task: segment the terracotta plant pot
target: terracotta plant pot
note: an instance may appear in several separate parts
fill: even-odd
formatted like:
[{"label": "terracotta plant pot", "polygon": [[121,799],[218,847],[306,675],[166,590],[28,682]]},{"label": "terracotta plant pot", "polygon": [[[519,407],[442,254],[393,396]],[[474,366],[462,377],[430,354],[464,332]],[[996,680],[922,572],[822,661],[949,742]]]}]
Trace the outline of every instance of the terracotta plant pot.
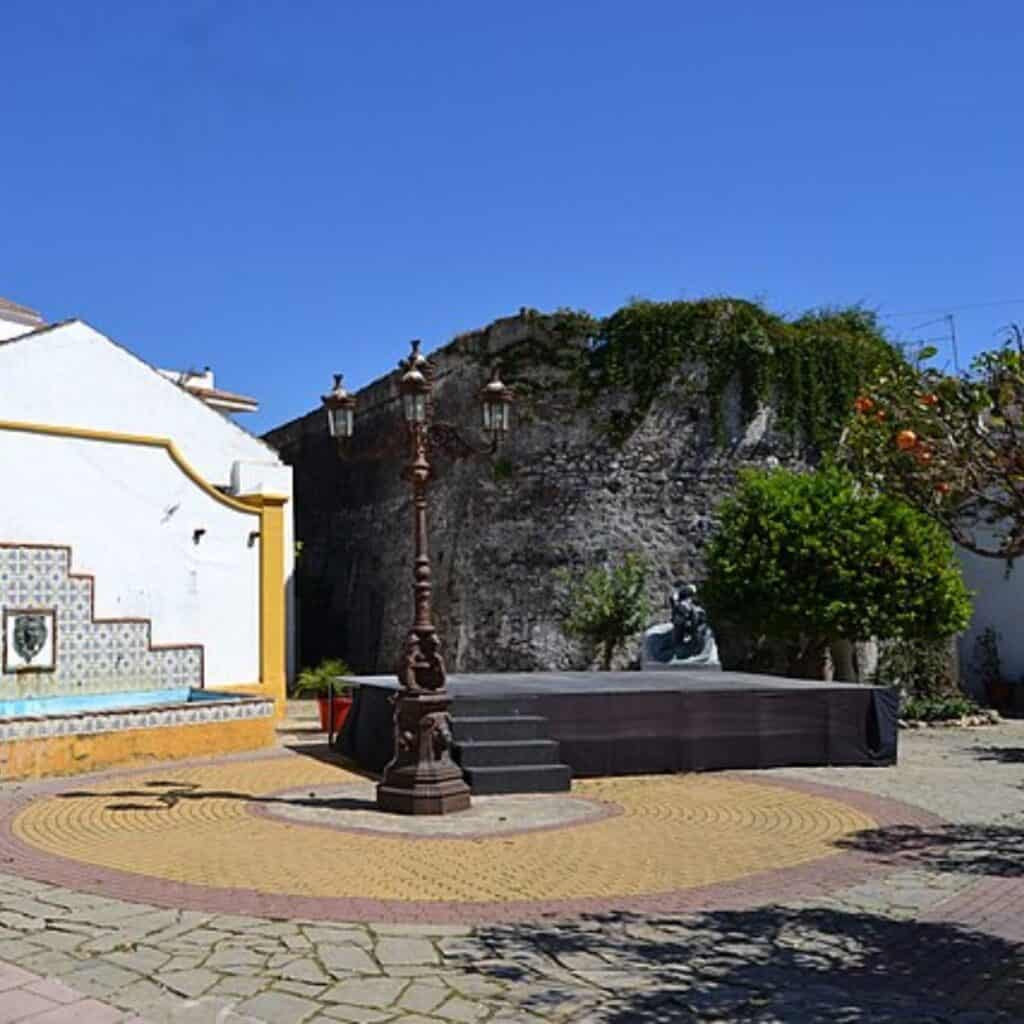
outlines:
[{"label": "terracotta plant pot", "polygon": [[[351,696],[334,696],[333,701],[333,727],[335,733],[340,732],[351,707],[352,701]],[[326,732],[330,729],[329,714],[329,698],[325,695],[317,697],[321,729]]]}]

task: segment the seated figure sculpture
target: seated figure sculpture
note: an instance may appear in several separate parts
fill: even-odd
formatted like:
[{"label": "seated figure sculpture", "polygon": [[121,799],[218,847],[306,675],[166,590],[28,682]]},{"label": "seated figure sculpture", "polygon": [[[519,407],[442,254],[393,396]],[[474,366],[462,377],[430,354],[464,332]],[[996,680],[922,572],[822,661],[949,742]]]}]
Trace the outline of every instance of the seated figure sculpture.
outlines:
[{"label": "seated figure sculpture", "polygon": [[677,668],[720,668],[716,642],[707,620],[706,612],[696,600],[697,588],[692,584],[677,582],[667,600],[672,622],[655,625],[645,632],[641,657],[642,669],[666,667]]}]

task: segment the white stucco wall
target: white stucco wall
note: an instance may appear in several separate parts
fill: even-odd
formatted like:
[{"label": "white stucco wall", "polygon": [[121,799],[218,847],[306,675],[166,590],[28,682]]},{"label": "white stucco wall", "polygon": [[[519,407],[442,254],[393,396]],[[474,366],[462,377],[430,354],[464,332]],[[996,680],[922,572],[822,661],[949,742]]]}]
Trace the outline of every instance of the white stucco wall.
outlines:
[{"label": "white stucco wall", "polygon": [[0,345],[0,378],[5,386],[0,401],[0,419],[171,438],[189,463],[211,484],[230,490],[234,482],[241,488],[233,493],[274,493],[287,495],[285,563],[288,615],[288,675],[294,675],[294,625],[293,606],[294,538],[291,471],[270,447],[160,374],[153,367],[84,322],[76,320]]},{"label": "white stucco wall", "polygon": [[957,549],[966,584],[973,593],[974,610],[971,622],[959,642],[961,673],[966,689],[980,697],[984,696],[976,669],[973,663],[977,640],[986,627],[994,628],[999,635],[999,650],[1004,678],[1014,682],[1024,681],[1024,579],[1024,561],[1018,562],[1007,576],[1007,563],[1000,559],[981,557],[963,549]]},{"label": "white stucco wall", "polygon": [[[260,540],[250,543],[250,532],[259,530],[259,516],[227,507],[185,475],[165,449],[0,430],[0,464],[3,468],[2,539],[6,541],[71,546],[71,571],[95,576],[95,615],[100,618],[137,617],[151,619],[153,644],[204,644],[207,686],[256,683],[259,679],[260,603],[259,584]],[[197,544],[192,537],[197,528],[205,531]]]},{"label": "white stucco wall", "polygon": [[10,339],[28,333],[34,329],[34,325],[27,325],[13,320],[9,320],[0,316],[0,341]]},{"label": "white stucco wall", "polygon": [[151,366],[83,322],[73,321],[0,346],[0,371],[5,388],[0,403],[0,419],[65,425],[117,432],[171,437],[192,466],[213,484],[228,486],[235,460],[261,461],[281,465],[271,448],[154,370]]}]

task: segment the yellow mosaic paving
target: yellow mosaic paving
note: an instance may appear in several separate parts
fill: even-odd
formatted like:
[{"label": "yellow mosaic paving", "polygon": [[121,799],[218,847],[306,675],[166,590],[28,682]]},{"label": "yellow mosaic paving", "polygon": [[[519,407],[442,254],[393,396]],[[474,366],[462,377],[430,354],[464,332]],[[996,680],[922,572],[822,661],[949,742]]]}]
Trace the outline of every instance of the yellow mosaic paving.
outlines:
[{"label": "yellow mosaic paving", "polygon": [[[758,871],[804,863],[834,853],[837,837],[875,826],[872,818],[838,801],[720,775],[653,776],[586,780],[574,784],[573,794],[617,805],[618,815],[553,830],[471,839],[419,839],[333,830],[253,814],[251,798],[305,786],[329,786],[357,779],[343,770],[311,759],[288,757],[181,768],[164,768],[32,802],[14,821],[14,830],[24,843],[84,863],[178,882],[300,896],[429,901],[571,900],[576,898],[645,895],[731,881]],[[188,797],[165,805],[149,782],[173,782],[179,789],[191,786]]]}]

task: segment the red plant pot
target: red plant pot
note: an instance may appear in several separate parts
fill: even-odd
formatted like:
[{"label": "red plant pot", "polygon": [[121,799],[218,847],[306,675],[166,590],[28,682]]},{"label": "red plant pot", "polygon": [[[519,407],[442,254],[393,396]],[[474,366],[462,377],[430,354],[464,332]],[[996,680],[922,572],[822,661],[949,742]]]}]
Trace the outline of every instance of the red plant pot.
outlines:
[{"label": "red plant pot", "polygon": [[[340,731],[351,708],[352,700],[351,696],[334,696],[333,701],[333,726],[335,734]],[[330,729],[329,714],[331,700],[326,696],[317,696],[321,729],[326,732]]]}]

